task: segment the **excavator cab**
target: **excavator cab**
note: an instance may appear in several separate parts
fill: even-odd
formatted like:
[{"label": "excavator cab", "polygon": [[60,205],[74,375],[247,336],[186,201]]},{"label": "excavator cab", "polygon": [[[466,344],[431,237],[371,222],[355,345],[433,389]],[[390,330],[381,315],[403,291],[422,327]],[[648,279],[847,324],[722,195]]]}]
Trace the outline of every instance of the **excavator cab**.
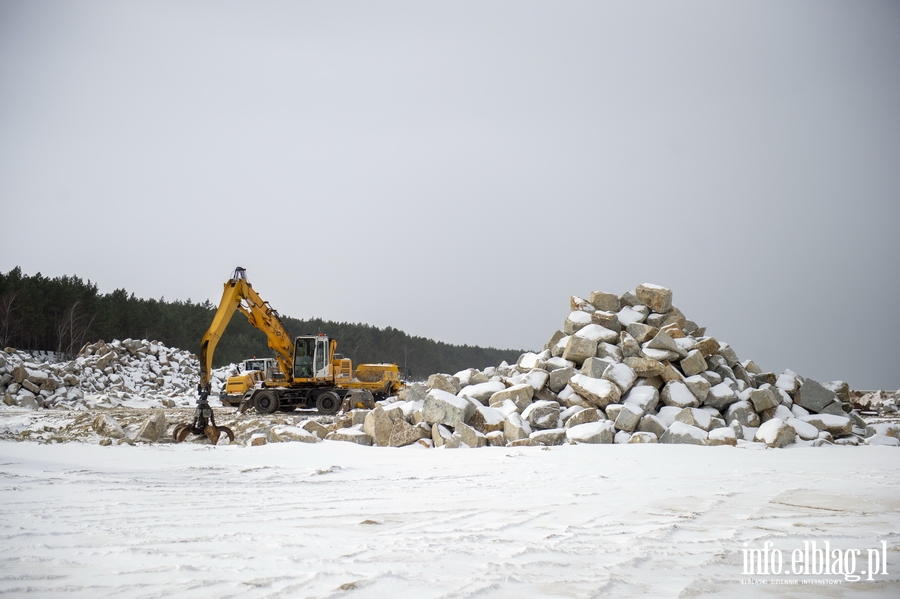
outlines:
[{"label": "excavator cab", "polygon": [[327,378],[331,376],[330,343],[328,337],[324,335],[316,335],[314,336],[301,336],[296,338],[294,356],[294,379],[316,379]]}]

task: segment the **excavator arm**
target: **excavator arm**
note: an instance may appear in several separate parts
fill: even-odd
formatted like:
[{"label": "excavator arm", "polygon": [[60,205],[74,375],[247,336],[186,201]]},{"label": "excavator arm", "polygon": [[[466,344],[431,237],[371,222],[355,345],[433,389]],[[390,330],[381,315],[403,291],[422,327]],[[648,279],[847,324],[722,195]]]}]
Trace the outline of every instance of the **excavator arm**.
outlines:
[{"label": "excavator arm", "polygon": [[269,347],[275,352],[275,356],[283,374],[288,377],[292,373],[294,349],[290,335],[281,322],[277,312],[253,290],[246,277],[246,270],[238,266],[229,281],[225,283],[222,297],[217,311],[209,328],[201,341],[200,356],[200,387],[206,387],[209,383],[214,351],[225,329],[236,311],[240,311],[253,326],[266,334]]},{"label": "excavator arm", "polygon": [[290,376],[292,371],[294,348],[289,334],[284,327],[276,311],[253,290],[247,279],[245,269],[237,267],[229,281],[225,283],[221,301],[211,324],[201,342],[200,355],[200,381],[198,387],[199,396],[193,424],[178,424],[173,431],[174,440],[181,443],[189,433],[206,435],[212,444],[216,444],[222,432],[226,433],[233,442],[234,435],[230,428],[215,424],[213,411],[208,403],[213,356],[216,347],[225,329],[236,311],[240,311],[252,325],[267,335],[269,347],[273,350],[280,367],[285,376]]}]

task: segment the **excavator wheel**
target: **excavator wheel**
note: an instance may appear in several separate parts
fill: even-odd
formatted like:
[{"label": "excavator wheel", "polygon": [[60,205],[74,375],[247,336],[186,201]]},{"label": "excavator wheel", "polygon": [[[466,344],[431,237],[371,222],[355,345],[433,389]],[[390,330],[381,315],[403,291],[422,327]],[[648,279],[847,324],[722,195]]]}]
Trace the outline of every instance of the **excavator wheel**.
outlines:
[{"label": "excavator wheel", "polygon": [[333,415],[339,412],[341,408],[342,402],[339,396],[334,391],[328,391],[317,396],[316,405],[319,414],[326,415]]},{"label": "excavator wheel", "polygon": [[256,394],[254,402],[257,412],[261,414],[271,414],[276,412],[279,404],[277,396],[275,392],[270,390],[264,390],[266,391],[261,391]]}]

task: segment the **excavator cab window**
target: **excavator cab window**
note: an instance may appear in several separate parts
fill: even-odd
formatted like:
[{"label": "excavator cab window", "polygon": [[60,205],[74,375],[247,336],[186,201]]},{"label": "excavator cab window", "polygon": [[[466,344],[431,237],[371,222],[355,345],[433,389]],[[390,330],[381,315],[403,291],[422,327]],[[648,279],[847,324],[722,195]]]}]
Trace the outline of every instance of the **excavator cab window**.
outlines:
[{"label": "excavator cab window", "polygon": [[294,378],[311,378],[313,375],[313,359],[315,351],[315,339],[307,338],[298,338],[296,341],[294,371]]},{"label": "excavator cab window", "polygon": [[327,376],[326,365],[327,339],[323,338],[318,338],[316,345],[315,367],[316,377],[323,377]]}]

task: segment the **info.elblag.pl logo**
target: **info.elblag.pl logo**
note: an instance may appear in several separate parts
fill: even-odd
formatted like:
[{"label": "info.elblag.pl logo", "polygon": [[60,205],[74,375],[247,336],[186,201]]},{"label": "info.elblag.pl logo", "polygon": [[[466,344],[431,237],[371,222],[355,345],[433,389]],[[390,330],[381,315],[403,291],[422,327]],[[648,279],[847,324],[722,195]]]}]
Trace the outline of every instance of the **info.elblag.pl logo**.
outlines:
[{"label": "info.elblag.pl logo", "polygon": [[[775,548],[772,541],[765,542],[761,548],[750,548],[747,543],[743,543],[743,576],[791,576],[802,577],[815,576],[824,577],[843,576],[843,581],[854,582],[861,580],[874,581],[876,577],[888,575],[887,553],[888,549],[886,541],[881,541],[880,547],[863,549],[855,548],[844,549],[832,548],[830,541],[803,541],[802,547],[797,547],[785,553],[781,549]],[[792,580],[778,580],[782,583],[794,582],[800,584],[815,582],[824,583],[825,580],[798,579]],[[753,582],[766,583],[765,578]],[[841,583],[840,579],[833,582]]]}]

